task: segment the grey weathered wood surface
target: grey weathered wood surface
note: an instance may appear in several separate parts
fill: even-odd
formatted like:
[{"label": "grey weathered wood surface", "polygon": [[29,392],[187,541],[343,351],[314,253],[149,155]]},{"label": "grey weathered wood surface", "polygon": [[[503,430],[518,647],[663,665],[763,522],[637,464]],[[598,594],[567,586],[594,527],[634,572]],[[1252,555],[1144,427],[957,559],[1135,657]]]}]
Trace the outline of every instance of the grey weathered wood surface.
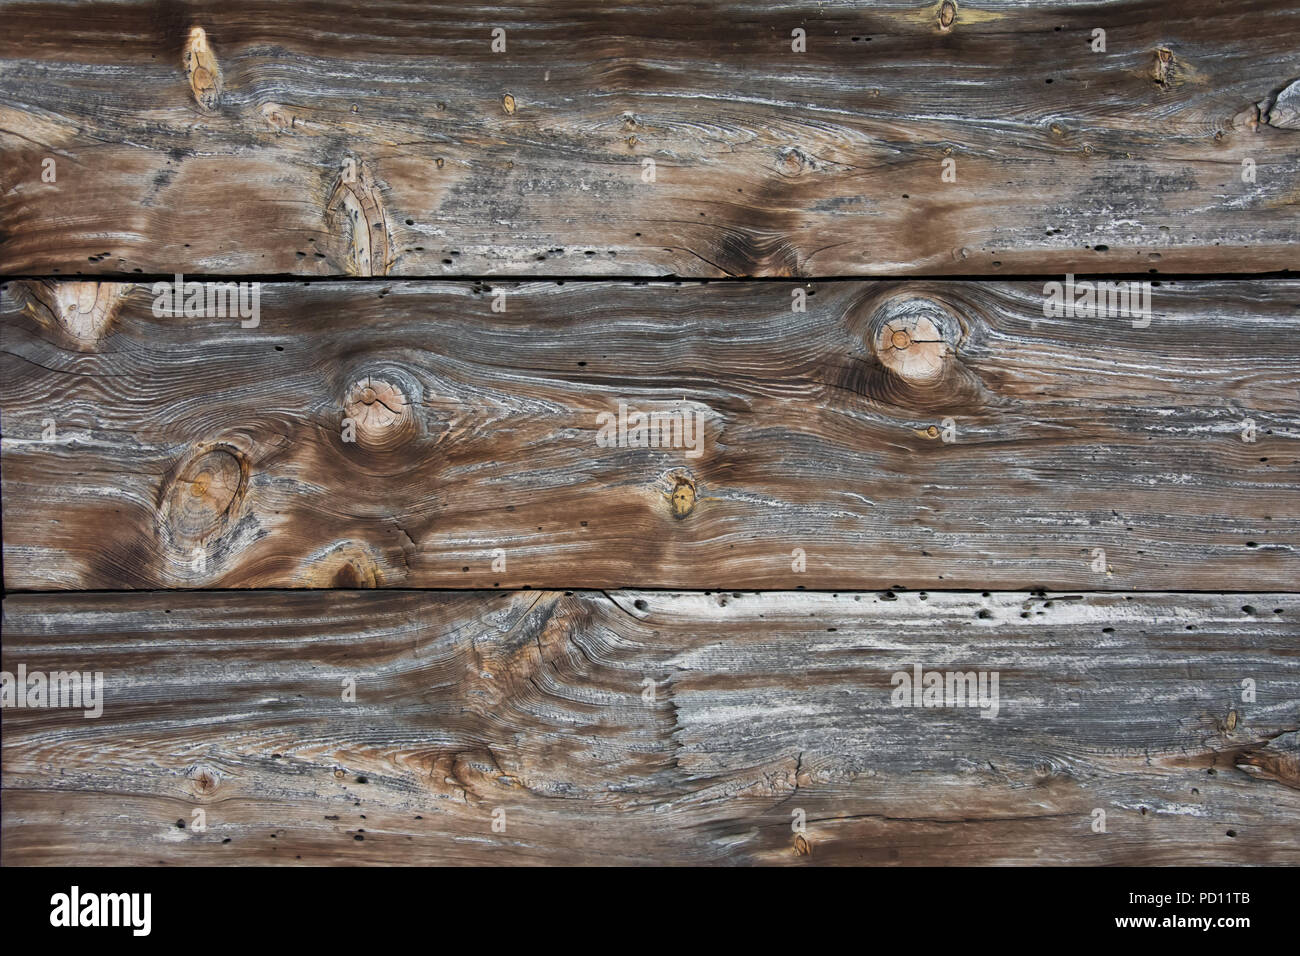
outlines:
[{"label": "grey weathered wood surface", "polygon": [[[103,671],[106,703],[99,720],[56,709],[6,711],[3,744],[3,852],[6,863],[669,863],[1106,864],[1300,863],[1300,599],[1296,595],[843,593],[485,592],[294,592],[11,595],[4,600],[5,669]],[[894,708],[890,676],[916,664],[931,670],[998,671],[1000,710],[993,720],[967,708]],[[807,815],[802,844],[791,829],[796,809]],[[356,680],[356,703],[341,699],[345,679]],[[1105,810],[1106,833],[1092,832],[1096,809]],[[207,830],[192,829],[195,808],[205,809]],[[505,810],[505,833],[491,829],[495,809]],[[1242,702],[1246,679],[1255,683],[1255,702]]]},{"label": "grey weathered wood surface", "polygon": [[[571,863],[1300,864],[1300,374],[1300,282],[1166,280],[1153,288],[1153,319],[1044,317],[1043,281],[1063,273],[1254,273],[1295,268],[1300,240],[1300,7],[1282,0],[819,2],[412,4],[0,0],[0,277],[0,375],[4,587],[3,610],[3,669],[103,671],[105,713],[5,707],[0,745],[0,857],[13,864]],[[263,285],[258,322],[151,314],[153,276],[325,278]],[[891,674],[912,669],[998,672],[1000,710],[891,707]],[[601,447],[598,414],[635,410],[701,414],[703,449]],[[618,277],[811,277],[807,283],[526,281]],[[994,281],[869,281],[865,276],[990,277]]]},{"label": "grey weathered wood surface", "polygon": [[[333,4],[234,0],[174,4],[105,0],[0,3],[0,274],[278,274],[787,276],[1032,273],[1074,271],[1248,272],[1294,268],[1300,169],[1300,8],[1287,0],[943,3],[771,2],[608,4],[582,2]],[[806,30],[807,52],[791,51],[793,29]],[[506,30],[506,51],[492,53],[492,29]],[[1091,50],[1095,28],[1106,29],[1106,53]],[[943,161],[955,160],[956,182],[941,180]],[[643,182],[644,160],[655,160],[655,183]],[[43,181],[46,159],[55,161],[55,182]],[[1255,163],[1255,182],[1242,179],[1245,160]],[[349,161],[356,183],[339,182]]]},{"label": "grey weathered wood surface", "polygon": [[[1293,590],[1300,579],[1300,474],[1296,449],[1300,282],[1171,282],[1155,287],[1149,328],[1121,319],[1044,319],[1042,283],[850,281],[809,284],[530,283],[488,287],[455,282],[273,283],[262,289],[260,326],[245,330],[237,318],[154,317],[148,287],[9,282],[0,316],[5,582],[14,589],[392,586],[444,587],[1005,588]],[[681,448],[597,447],[598,416],[622,402],[642,411],[683,409],[701,414],[706,434],[698,458]],[[697,495],[691,512],[678,518],[669,497],[682,481]],[[791,313],[792,290],[807,291],[807,313]],[[912,333],[910,348],[894,348],[894,329]],[[344,442],[344,419],[351,417],[358,441]],[[491,311],[502,290],[507,311]]]}]

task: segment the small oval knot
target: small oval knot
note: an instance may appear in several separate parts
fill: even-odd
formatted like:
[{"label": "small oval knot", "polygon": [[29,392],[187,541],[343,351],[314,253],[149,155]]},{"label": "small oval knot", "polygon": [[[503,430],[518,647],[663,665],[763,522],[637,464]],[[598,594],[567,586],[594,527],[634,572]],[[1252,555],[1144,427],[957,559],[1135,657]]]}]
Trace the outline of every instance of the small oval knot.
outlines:
[{"label": "small oval knot", "polygon": [[187,774],[190,784],[190,790],[196,798],[204,798],[212,796],[217,790],[221,783],[221,773],[213,767],[201,764],[190,767]]},{"label": "small oval knot", "polygon": [[166,499],[163,516],[174,542],[182,546],[198,545],[217,533],[224,527],[244,496],[248,477],[247,462],[238,450],[220,445],[195,454],[178,469]]},{"label": "small oval knot", "polygon": [[900,378],[913,383],[933,382],[943,376],[951,356],[958,323],[942,306],[930,299],[918,297],[893,298],[882,305],[873,316],[872,348],[882,364]]},{"label": "small oval knot", "polygon": [[343,438],[345,442],[354,441],[368,451],[387,451],[396,448],[411,438],[415,431],[415,417],[401,388],[391,382],[369,376],[353,383],[344,402]]},{"label": "small oval knot", "polygon": [[957,15],[957,3],[953,0],[943,0],[938,13],[938,24],[941,31],[946,32],[950,31],[955,23]]},{"label": "small oval knot", "polygon": [[695,484],[689,477],[679,476],[675,480],[675,484],[669,496],[670,509],[674,517],[680,520],[689,515],[694,509],[697,499],[697,493]]}]

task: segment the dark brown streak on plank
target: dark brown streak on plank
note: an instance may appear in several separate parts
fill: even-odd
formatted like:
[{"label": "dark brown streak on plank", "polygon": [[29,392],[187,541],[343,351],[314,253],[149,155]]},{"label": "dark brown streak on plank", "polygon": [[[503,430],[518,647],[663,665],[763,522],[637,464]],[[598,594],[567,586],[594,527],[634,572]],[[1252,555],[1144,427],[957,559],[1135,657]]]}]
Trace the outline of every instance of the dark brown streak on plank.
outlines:
[{"label": "dark brown streak on plank", "polygon": [[[592,592],[335,592],[12,595],[4,601],[3,667],[104,673],[104,710],[97,720],[68,709],[6,709],[3,745],[3,852],[7,863],[640,863],[1300,863],[1294,771],[1300,714],[1299,600],[1293,595],[1083,595],[867,594]],[[893,707],[891,675],[913,667],[999,673],[999,715],[985,720],[977,709]],[[340,699],[343,679],[356,680],[356,703]],[[207,831],[190,828],[195,808],[206,810]],[[1257,698],[1243,703],[1243,679],[1254,680]],[[505,811],[506,833],[491,829],[497,808]],[[1092,831],[1098,808],[1106,811],[1106,832]],[[791,830],[797,810],[807,818],[803,835]]]},{"label": "dark brown streak on plank", "polygon": [[[737,276],[972,274],[1165,270],[1258,272],[1293,267],[1300,142],[1292,93],[1300,73],[1300,8],[1284,0],[1123,0],[1102,5],[960,4],[953,24],[942,29],[936,7],[905,0],[864,5],[846,0],[777,8],[764,2],[619,4],[524,2],[507,7],[446,3],[366,5],[249,0],[169,4],[101,1],[72,4],[5,2],[0,51],[0,274],[248,273],[449,275],[530,274]],[[380,260],[366,266],[347,225],[328,209],[341,164],[350,156],[368,172],[359,204],[386,222]],[[792,28],[807,29],[807,52],[791,52]],[[507,51],[491,52],[492,28],[506,29]],[[1107,52],[1092,52],[1091,33],[1107,29]],[[44,159],[57,160],[57,182],[41,181]],[[643,160],[656,161],[655,183],[642,182]],[[947,159],[956,161],[956,182],[940,179]],[[1256,181],[1242,180],[1245,159],[1256,163]],[[195,28],[205,68],[195,73]]]}]

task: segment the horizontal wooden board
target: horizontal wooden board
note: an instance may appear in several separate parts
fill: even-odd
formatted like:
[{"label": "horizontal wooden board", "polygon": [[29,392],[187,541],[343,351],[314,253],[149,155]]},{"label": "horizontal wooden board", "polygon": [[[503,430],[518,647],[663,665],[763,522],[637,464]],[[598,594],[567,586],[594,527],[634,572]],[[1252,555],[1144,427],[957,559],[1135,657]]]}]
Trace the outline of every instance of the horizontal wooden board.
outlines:
[{"label": "horizontal wooden board", "polygon": [[[5,670],[103,672],[102,715],[95,720],[69,709],[5,709],[3,716],[3,851],[6,864],[465,863],[650,863],[1115,864],[1300,863],[1300,598],[1294,595],[932,594],[355,592],[12,595],[4,600]],[[987,720],[978,708],[893,706],[894,673],[926,670],[998,673],[997,715]],[[206,830],[194,830],[195,809],[205,810]]]},{"label": "horizontal wooden board", "polygon": [[[241,328],[241,319],[154,315],[154,292],[146,286],[9,282],[0,319],[5,584],[12,589],[323,587],[1018,588],[1293,590],[1300,579],[1300,471],[1297,466],[1300,282],[1172,282],[1153,287],[1151,320],[1044,318],[1042,283],[851,281],[810,284],[530,283],[501,286],[420,282],[274,283],[261,288],[257,328]],[[647,434],[617,428],[623,411],[675,415],[687,433],[662,424],[663,447],[634,447]],[[796,294],[806,293],[807,312],[792,312]]]},{"label": "horizontal wooden board", "polygon": [[1295,268],[1300,162],[1300,7],[1287,0],[1120,0],[1096,3],[918,0],[605,4],[576,0],[482,4],[258,0],[0,2],[0,273],[12,275],[169,273],[418,275],[811,276],[1037,273],[1073,270],[1260,271]]}]

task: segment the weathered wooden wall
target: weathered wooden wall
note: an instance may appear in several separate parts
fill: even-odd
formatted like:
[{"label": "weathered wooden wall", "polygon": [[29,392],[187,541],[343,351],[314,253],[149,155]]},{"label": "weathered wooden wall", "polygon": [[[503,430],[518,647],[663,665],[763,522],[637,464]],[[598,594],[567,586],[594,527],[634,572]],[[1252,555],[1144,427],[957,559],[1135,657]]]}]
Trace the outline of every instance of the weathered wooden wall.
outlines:
[{"label": "weathered wooden wall", "polygon": [[[1102,4],[1022,2],[677,2],[353,3],[269,0],[34,2],[0,3],[0,141],[6,156],[0,188],[0,273],[76,275],[142,272],[453,275],[787,276],[1038,273],[1046,271],[1258,271],[1294,267],[1300,152],[1300,8],[1287,0],[1123,0]],[[793,52],[792,30],[806,31],[806,52]],[[55,160],[56,182],[41,181],[44,159]],[[1093,52],[1093,30],[1106,30],[1106,52]],[[493,53],[493,28],[505,30],[505,52]],[[943,180],[944,161],[954,161],[955,182]],[[1255,180],[1243,181],[1244,160],[1255,163]],[[654,160],[654,183],[644,182],[645,160]],[[354,220],[371,239],[354,244]]]},{"label": "weathered wooden wall", "polygon": [[[104,671],[106,706],[98,721],[74,711],[19,710],[6,713],[3,851],[7,862],[197,863],[588,862],[989,864],[994,863],[1299,863],[1300,602],[1294,594],[1210,595],[855,594],[602,592],[405,592],[209,594],[11,595],[5,606],[4,665]],[[943,670],[1000,671],[1000,712],[989,720],[976,709],[893,707],[891,675],[916,665]],[[1257,702],[1239,703],[1244,679],[1256,682]],[[341,699],[344,680],[356,681],[356,703]],[[804,834],[791,831],[796,809],[807,816]],[[195,808],[205,809],[207,830],[193,830]],[[1106,833],[1092,830],[1097,809],[1105,810]],[[496,809],[504,810],[505,832],[492,830]]]},{"label": "weathered wooden wall", "polygon": [[[0,744],[0,856],[13,864],[467,863],[1300,864],[1300,282],[1300,7],[1282,0],[901,2],[423,3],[0,0],[0,504],[3,510],[3,670],[103,672],[104,712],[5,706]],[[1048,316],[1045,285],[1068,272],[1151,283],[1151,316]],[[998,674],[998,717],[965,707],[893,707],[891,675],[916,668]],[[154,283],[174,276],[257,284],[258,313],[158,314]],[[630,410],[700,416],[700,449],[600,444],[600,418]]]}]

